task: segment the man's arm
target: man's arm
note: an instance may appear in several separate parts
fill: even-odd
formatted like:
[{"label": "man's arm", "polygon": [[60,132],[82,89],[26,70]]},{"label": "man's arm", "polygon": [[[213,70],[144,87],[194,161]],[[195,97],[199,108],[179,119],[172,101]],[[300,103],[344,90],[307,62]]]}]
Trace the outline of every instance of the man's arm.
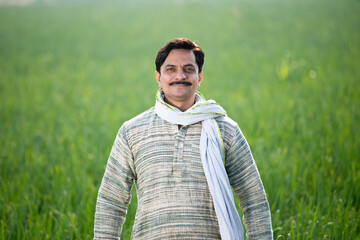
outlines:
[{"label": "man's arm", "polygon": [[105,172],[98,194],[95,216],[94,231],[94,239],[119,239],[121,229],[125,219],[127,206],[130,200],[131,195],[130,192],[135,174],[134,173],[133,157],[127,142],[125,132],[125,126],[123,125],[120,129],[117,135],[109,157]]},{"label": "man's arm", "polygon": [[256,165],[251,153],[250,148],[245,138],[239,128],[237,127],[236,132],[231,145],[227,152],[226,159],[226,170],[227,170],[230,182],[236,194],[240,200],[240,206],[244,214],[244,223],[247,231],[246,235],[248,239],[273,239],[270,210],[263,185]]}]

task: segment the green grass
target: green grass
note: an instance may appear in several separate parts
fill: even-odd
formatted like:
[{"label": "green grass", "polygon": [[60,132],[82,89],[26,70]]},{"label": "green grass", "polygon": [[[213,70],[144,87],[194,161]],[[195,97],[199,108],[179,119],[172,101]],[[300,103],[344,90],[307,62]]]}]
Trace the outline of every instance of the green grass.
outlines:
[{"label": "green grass", "polygon": [[[360,147],[359,127],[360,117],[360,2],[355,0],[335,1],[236,0],[214,1],[138,1],[109,1],[102,3],[80,1],[45,4],[39,3],[26,7],[0,6],[0,239],[91,239],[97,192],[116,132],[123,122],[152,106],[157,88],[154,75],[154,58],[158,48],[172,38],[183,36],[198,41],[205,51],[204,80],[200,90],[206,97],[216,99],[239,124],[251,147],[265,186],[271,208],[275,239],[360,239]],[[130,216],[123,228],[123,239],[129,239],[132,221]],[[134,215],[136,204],[136,200],[129,208],[129,215]]]}]

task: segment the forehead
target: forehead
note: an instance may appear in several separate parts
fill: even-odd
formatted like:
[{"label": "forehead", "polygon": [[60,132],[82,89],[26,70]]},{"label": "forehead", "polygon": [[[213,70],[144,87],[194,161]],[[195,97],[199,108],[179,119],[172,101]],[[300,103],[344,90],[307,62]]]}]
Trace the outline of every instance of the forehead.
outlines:
[{"label": "forehead", "polygon": [[175,49],[171,50],[163,65],[164,66],[166,66],[168,64],[175,65],[179,65],[192,64],[196,66],[196,59],[194,54],[192,50],[184,49]]}]

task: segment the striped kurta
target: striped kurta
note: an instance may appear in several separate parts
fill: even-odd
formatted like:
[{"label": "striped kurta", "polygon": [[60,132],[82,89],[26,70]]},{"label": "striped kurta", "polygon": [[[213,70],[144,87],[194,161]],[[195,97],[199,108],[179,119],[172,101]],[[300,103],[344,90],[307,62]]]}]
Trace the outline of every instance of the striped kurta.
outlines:
[{"label": "striped kurta", "polygon": [[[125,218],[127,205],[130,200],[130,190],[134,181],[137,191],[138,205],[131,239],[221,239],[216,214],[203,169],[199,149],[202,126],[201,122],[180,128],[176,125],[162,119],[155,114],[153,107],[145,112],[123,124],[118,133],[111,151],[103,179],[99,190],[95,216],[94,239],[118,239]],[[237,124],[228,117],[216,117],[222,135],[225,151],[225,167],[229,177],[230,183],[240,200],[240,206],[244,213],[244,222],[248,239],[272,239],[272,230],[269,206],[259,174],[248,145]]]}]

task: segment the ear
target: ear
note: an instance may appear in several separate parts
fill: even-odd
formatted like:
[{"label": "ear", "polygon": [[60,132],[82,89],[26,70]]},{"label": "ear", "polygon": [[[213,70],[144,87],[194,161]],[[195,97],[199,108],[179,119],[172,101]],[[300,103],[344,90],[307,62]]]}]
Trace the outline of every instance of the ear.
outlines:
[{"label": "ear", "polygon": [[201,81],[202,83],[203,77],[203,72],[200,72],[198,75],[199,79],[198,80],[198,86],[200,86]]},{"label": "ear", "polygon": [[156,81],[158,82],[159,86],[160,87],[161,87],[160,74],[160,73],[156,71],[155,73],[156,77]]}]

